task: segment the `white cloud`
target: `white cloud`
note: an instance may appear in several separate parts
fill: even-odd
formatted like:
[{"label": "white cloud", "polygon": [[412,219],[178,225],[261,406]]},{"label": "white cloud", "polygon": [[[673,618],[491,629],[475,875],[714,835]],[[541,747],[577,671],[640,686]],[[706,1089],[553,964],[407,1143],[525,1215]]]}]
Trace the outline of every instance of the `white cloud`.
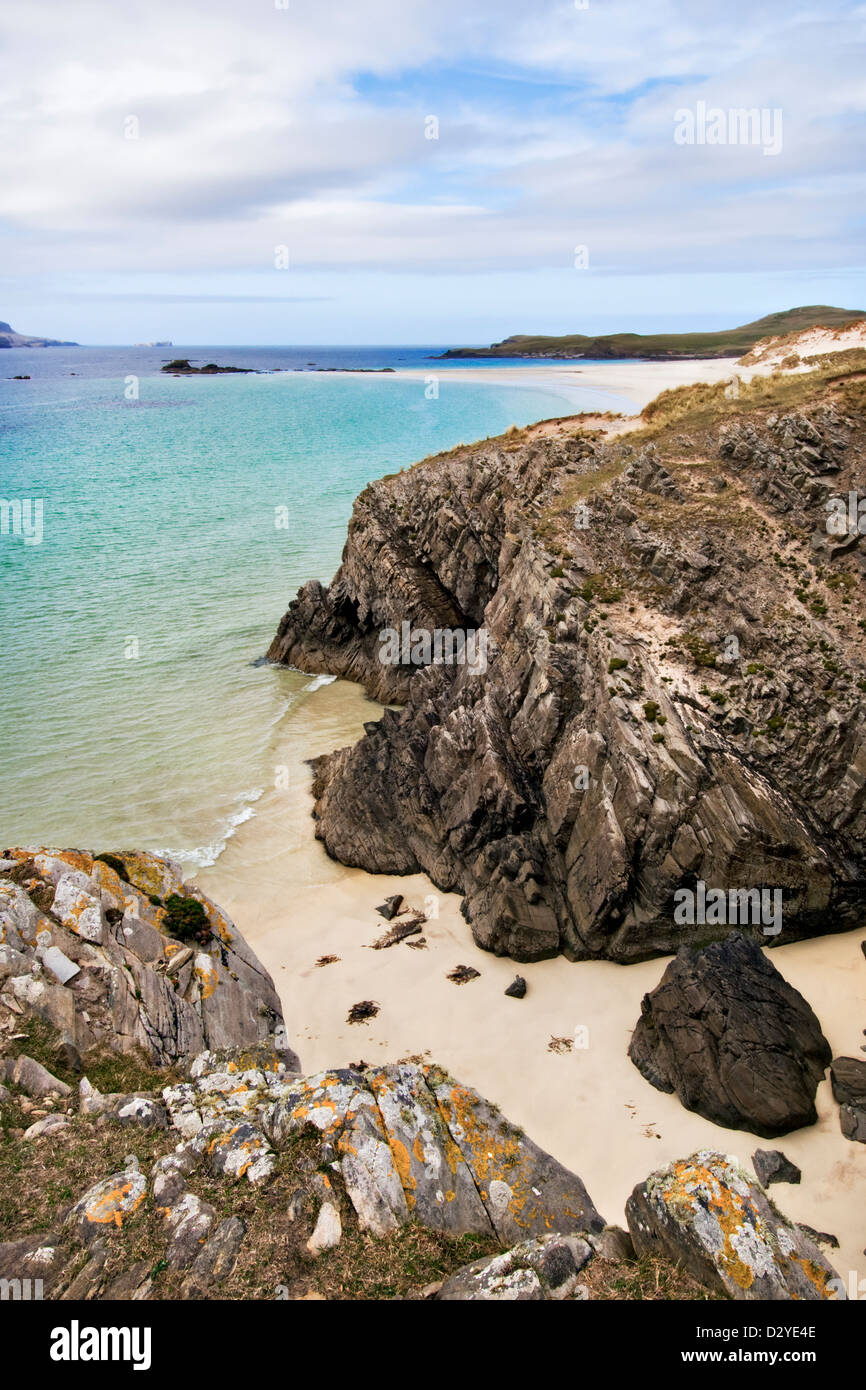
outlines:
[{"label": "white cloud", "polygon": [[[585,11],[564,0],[527,7],[524,0],[366,0],[318,0],[315,5],[161,0],[132,4],[44,2],[9,14],[0,78],[0,178],[5,271],[13,274],[267,269],[276,243],[288,243],[295,266],[442,270],[566,265],[576,242],[589,244],[595,265],[621,270],[855,264],[863,188],[862,18],[843,4],[785,10],[733,0],[723,8],[677,0],[592,0]],[[672,140],[673,110],[697,102],[783,108],[785,149],[773,160],[750,148],[677,147]],[[435,99],[441,139],[424,141],[423,119]],[[400,95],[384,95],[370,78],[404,80]],[[140,121],[140,139],[123,138],[129,116]]]}]

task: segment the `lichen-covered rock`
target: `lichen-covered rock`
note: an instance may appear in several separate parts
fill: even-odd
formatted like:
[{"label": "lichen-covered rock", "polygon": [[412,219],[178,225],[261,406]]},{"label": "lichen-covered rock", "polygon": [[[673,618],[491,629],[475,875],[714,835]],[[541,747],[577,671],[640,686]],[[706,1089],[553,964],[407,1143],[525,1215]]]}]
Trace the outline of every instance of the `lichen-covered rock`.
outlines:
[{"label": "lichen-covered rock", "polygon": [[278,1151],[304,1130],[318,1134],[322,1161],[337,1162],[361,1227],[383,1235],[413,1217],[430,1227],[452,1233],[495,1234],[506,1244],[556,1228],[564,1233],[600,1231],[604,1224],[580,1179],[553,1159],[474,1091],[457,1083],[437,1067],[404,1062],[396,1066],[320,1073],[290,1084],[289,1094],[275,1102],[262,1123],[266,1133]]},{"label": "lichen-covered rock", "polygon": [[[99,858],[78,850],[9,849],[0,878],[0,998],[11,997],[16,1007],[46,1019],[81,1055],[98,1043],[117,1051],[140,1049],[157,1065],[197,1056],[204,1049],[264,1048],[268,1066],[299,1070],[298,1059],[288,1046],[278,997],[271,979],[226,915],[193,885],[185,882],[178,865],[144,852],[122,851]],[[190,907],[198,916],[198,927],[189,927]]]},{"label": "lichen-covered rock", "polygon": [[259,1127],[247,1122],[235,1124],[228,1120],[214,1122],[200,1129],[192,1143],[192,1147],[205,1158],[214,1173],[239,1180],[246,1178],[253,1186],[265,1182],[274,1169],[274,1154]]},{"label": "lichen-covered rock", "polygon": [[414,1064],[399,1064],[385,1068],[368,1070],[367,1079],[384,1126],[388,1147],[402,1186],[409,1213],[426,1226],[443,1231],[485,1233],[490,1230],[490,1219],[473,1176],[446,1124],[441,1110],[423,1072]]},{"label": "lichen-covered rock", "polygon": [[523,1242],[503,1254],[473,1262],[446,1279],[435,1298],[442,1301],[557,1301],[586,1298],[586,1292],[580,1283],[580,1272],[593,1257],[593,1250],[587,1242],[575,1237],[551,1234]]},{"label": "lichen-covered rock", "polygon": [[553,1228],[564,1234],[601,1231],[604,1223],[579,1177],[551,1157],[477,1092],[458,1083],[436,1067],[424,1067],[425,1075],[450,1133],[459,1148],[477,1186],[494,1230],[504,1245],[528,1236],[547,1233]]},{"label": "lichen-covered rock", "polygon": [[173,1268],[184,1268],[192,1263],[200,1252],[214,1224],[216,1213],[212,1205],[204,1201],[194,1193],[186,1192],[172,1205],[164,1209],[165,1224],[168,1233],[166,1261]]},{"label": "lichen-covered rock", "polygon": [[165,1129],[168,1123],[167,1109],[163,1101],[147,1092],[125,1093],[103,1093],[91,1086],[85,1077],[79,1088],[80,1095],[79,1108],[83,1115],[109,1115],[121,1124],[134,1124],[146,1129]]},{"label": "lichen-covered rock", "polygon": [[700,951],[683,947],[666,969],[659,984],[642,1000],[641,1015],[631,1040],[629,1056],[647,1080],[659,1090],[676,1093],[685,1107],[724,1127],[746,1129],[765,1138],[776,1136],[816,1121],[815,1094],[832,1054],[819,1022],[806,1000],[785,980],[755,943],[737,933]]},{"label": "lichen-covered rock", "polygon": [[208,1237],[196,1255],[181,1288],[183,1298],[201,1298],[213,1295],[214,1289],[231,1274],[246,1232],[245,1223],[239,1218],[232,1216],[223,1220]]},{"label": "lichen-covered rock", "polygon": [[819,1300],[840,1298],[838,1275],[800,1227],[786,1218],[773,1206],[763,1189],[742,1170],[734,1159],[713,1151],[701,1151],[654,1173],[634,1190],[626,1206],[626,1218],[637,1255],[662,1255],[680,1264],[707,1288],[739,1300]]},{"label": "lichen-covered rock", "polygon": [[72,1207],[67,1222],[83,1242],[87,1243],[109,1231],[120,1229],[134,1216],[145,1199],[147,1190],[146,1179],[137,1164],[97,1182]]}]

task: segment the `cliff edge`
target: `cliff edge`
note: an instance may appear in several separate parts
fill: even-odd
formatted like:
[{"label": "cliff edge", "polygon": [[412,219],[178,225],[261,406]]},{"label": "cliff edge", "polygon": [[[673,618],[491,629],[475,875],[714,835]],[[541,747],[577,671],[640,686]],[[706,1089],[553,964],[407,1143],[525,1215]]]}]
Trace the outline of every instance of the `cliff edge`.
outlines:
[{"label": "cliff edge", "polygon": [[625,962],[725,938],[733,925],[766,945],[848,928],[863,918],[866,771],[865,515],[856,511],[866,480],[866,352],[828,355],[809,374],[758,377],[735,388],[703,385],[665,393],[648,407],[632,433],[609,434],[578,419],[533,428],[440,455],[368,487],[356,501],[341,566],[330,587],[308,582],[288,609],[269,651],[270,660],[359,681],[387,708],[358,744],[316,760],[316,832],[332,857],[373,872],[426,872],[441,889],[461,892],[477,944],[519,960],[604,957]]}]

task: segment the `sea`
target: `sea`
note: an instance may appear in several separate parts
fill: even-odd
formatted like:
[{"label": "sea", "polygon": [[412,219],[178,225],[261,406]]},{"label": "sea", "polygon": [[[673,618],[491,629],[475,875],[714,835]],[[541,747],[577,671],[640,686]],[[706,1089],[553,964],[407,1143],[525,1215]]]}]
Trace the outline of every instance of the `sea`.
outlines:
[{"label": "sea", "polygon": [[[307,579],[329,580],[339,564],[353,501],[366,484],[430,454],[535,421],[583,410],[634,409],[621,397],[572,386],[460,379],[465,362],[435,360],[442,347],[173,347],[11,349],[0,352],[0,492],[9,526],[0,536],[0,846],[34,844],[105,849],[139,847],[171,855],[193,870],[213,865],[279,775],[276,754],[291,727],[315,730],[315,698],[331,678],[269,666],[261,660],[291,598]],[[256,369],[250,375],[167,377],[160,368],[174,357]],[[384,367],[423,373],[411,380],[380,371]],[[527,364],[499,359],[490,367]]]}]

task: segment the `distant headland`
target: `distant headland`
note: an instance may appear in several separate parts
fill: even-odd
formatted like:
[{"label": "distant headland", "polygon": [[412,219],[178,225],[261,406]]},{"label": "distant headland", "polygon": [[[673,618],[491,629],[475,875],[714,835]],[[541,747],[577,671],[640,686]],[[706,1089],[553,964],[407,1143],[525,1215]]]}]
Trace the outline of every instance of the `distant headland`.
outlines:
[{"label": "distant headland", "polygon": [[659,360],[740,357],[762,339],[820,326],[835,328],[864,317],[864,311],[818,305],[799,307],[772,314],[734,329],[715,332],[641,335],[634,333],[620,333],[592,337],[584,335],[550,336],[514,335],[487,348],[455,348],[442,353],[441,358],[585,358],[593,360],[634,358]]},{"label": "distant headland", "polygon": [[32,348],[61,346],[66,347],[80,345],[75,342],[63,341],[22,334],[13,330],[8,322],[0,321],[0,348]]}]

